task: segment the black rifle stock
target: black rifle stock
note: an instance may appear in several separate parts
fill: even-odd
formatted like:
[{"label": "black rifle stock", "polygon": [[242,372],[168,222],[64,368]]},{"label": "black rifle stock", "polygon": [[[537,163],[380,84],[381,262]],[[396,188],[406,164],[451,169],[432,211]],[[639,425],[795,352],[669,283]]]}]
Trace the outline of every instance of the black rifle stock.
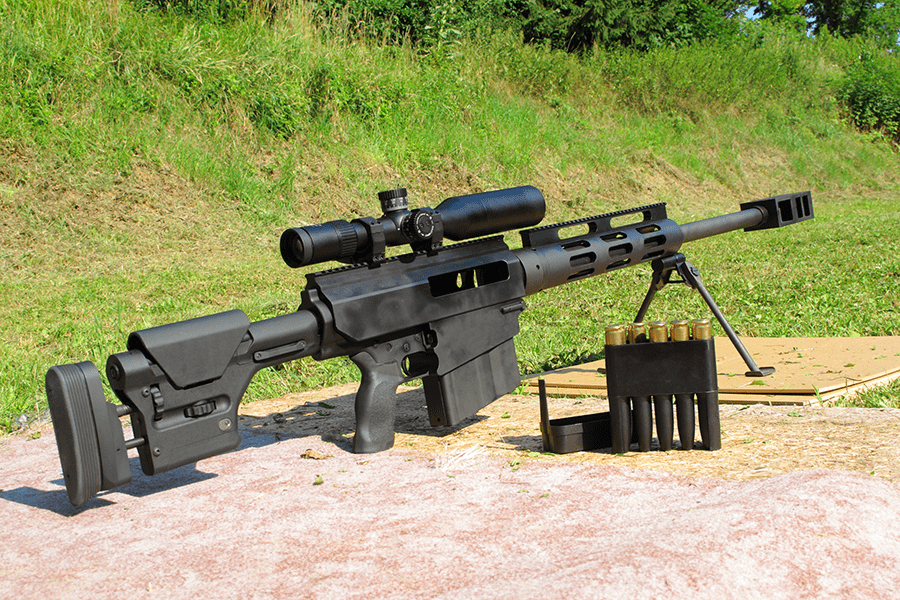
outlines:
[{"label": "black rifle stock", "polygon": [[[448,199],[435,209],[407,210],[405,189],[379,193],[383,216],[286,230],[281,239],[281,255],[291,268],[338,259],[351,265],[308,275],[298,311],[252,323],[243,312],[235,310],[135,332],[128,337],[127,351],[109,356],[105,374],[121,405],[105,401],[99,372],[92,362],[53,366],[47,373],[46,388],[68,495],[76,507],[97,493],[131,481],[127,450],[136,447],[143,472],[153,475],[234,449],[240,442],[237,425],[238,404],[252,378],[259,370],[308,356],[320,360],[349,355],[362,375],[355,405],[357,425],[352,451],[363,454],[385,450],[393,445],[395,396],[399,384],[422,378],[431,426],[454,426],[521,384],[514,346],[525,297],[543,290],[628,266],[654,261],[654,268],[677,257],[683,243],[739,229],[751,230],[784,226],[813,217],[810,192],[780,196],[743,204],[740,212],[681,225],[668,218],[663,203],[521,231],[522,248],[511,250],[499,235],[443,246],[443,239],[462,240],[537,225],[544,217],[544,197],[530,186]],[[385,259],[385,247],[409,244],[413,252]],[[119,419],[130,414],[134,437],[126,442]]]}]

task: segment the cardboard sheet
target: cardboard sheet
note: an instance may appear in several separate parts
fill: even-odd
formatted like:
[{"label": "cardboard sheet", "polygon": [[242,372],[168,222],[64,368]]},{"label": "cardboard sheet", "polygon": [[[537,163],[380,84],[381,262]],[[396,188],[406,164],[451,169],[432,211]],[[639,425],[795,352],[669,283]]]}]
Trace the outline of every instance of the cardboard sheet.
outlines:
[{"label": "cardboard sheet", "polygon": [[[900,336],[833,338],[741,338],[744,344],[758,366],[775,366],[775,373],[766,377],[746,377],[747,366],[727,337],[716,337],[715,342],[720,404],[739,404],[806,405],[822,403],[900,378]],[[546,380],[548,394],[560,396],[606,396],[605,361],[601,360],[526,377],[526,385],[533,391],[537,391],[537,379],[542,378]]]}]

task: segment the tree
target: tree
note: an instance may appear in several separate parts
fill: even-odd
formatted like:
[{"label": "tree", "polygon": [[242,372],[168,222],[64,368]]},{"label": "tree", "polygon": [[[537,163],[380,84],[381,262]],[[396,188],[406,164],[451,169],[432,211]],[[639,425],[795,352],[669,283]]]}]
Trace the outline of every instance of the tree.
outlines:
[{"label": "tree", "polygon": [[644,50],[656,47],[677,47],[716,36],[729,26],[729,19],[739,8],[740,0],[530,0],[528,17],[523,28],[526,42],[549,42],[552,46],[570,51],[584,50],[596,45],[605,48],[629,48]]},{"label": "tree", "polygon": [[900,31],[900,0],[816,0],[809,2],[802,0],[759,0],[754,12],[761,18],[770,20],[809,31],[814,35],[827,33],[843,37],[849,37],[859,35],[869,35],[882,40],[885,45],[896,45]]},{"label": "tree", "polygon": [[785,25],[799,31],[805,31],[807,27],[807,23],[804,11],[806,3],[805,0],[760,0],[755,13],[762,19]]}]

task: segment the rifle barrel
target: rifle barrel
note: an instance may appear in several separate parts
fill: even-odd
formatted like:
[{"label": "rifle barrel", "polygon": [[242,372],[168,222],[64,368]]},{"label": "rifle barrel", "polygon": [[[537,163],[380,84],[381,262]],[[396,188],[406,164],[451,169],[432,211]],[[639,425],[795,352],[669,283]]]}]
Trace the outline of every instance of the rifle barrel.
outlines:
[{"label": "rifle barrel", "polygon": [[689,242],[740,229],[744,229],[758,225],[766,220],[767,216],[761,207],[755,207],[737,212],[701,220],[681,225],[681,229],[684,235],[683,242]]}]

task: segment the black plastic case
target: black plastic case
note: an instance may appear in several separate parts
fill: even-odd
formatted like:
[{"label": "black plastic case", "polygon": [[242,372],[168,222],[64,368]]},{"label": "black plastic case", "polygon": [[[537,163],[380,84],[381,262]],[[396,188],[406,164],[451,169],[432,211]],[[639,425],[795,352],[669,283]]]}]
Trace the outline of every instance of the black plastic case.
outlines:
[{"label": "black plastic case", "polygon": [[721,449],[721,439],[718,404],[718,391],[714,339],[657,343],[643,343],[606,346],[606,367],[610,411],[550,420],[544,380],[539,381],[542,441],[544,450],[559,454],[607,448],[616,454],[629,451],[631,443],[638,442],[642,450],[648,449],[649,444],[642,445],[639,440],[649,440],[652,419],[648,413],[632,413],[631,402],[649,402],[652,397],[675,397],[680,406],[689,406],[690,414],[688,433],[682,431],[682,422],[687,421],[687,415],[679,414],[679,430],[683,449],[693,448],[693,407],[696,398],[702,444],[707,450]]}]

